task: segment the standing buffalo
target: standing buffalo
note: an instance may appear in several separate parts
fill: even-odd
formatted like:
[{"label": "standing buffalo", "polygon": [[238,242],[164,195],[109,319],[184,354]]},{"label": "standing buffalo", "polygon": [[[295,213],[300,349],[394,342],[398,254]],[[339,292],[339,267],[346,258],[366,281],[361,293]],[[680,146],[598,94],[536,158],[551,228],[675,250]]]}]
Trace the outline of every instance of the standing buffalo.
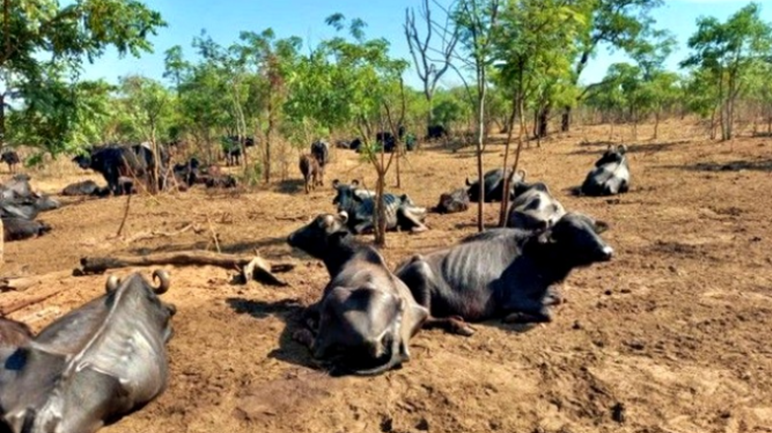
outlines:
[{"label": "standing buffalo", "polygon": [[[491,170],[485,173],[483,179],[484,202],[499,202],[503,200],[505,176],[505,171],[501,168]],[[479,202],[479,181],[470,182],[467,178],[466,183],[468,190],[468,194],[471,202]],[[515,184],[525,180],[525,172],[520,169],[510,184],[510,194],[512,193]],[[511,172],[511,169],[507,169],[506,173],[508,176]]]},{"label": "standing buffalo", "polygon": [[565,215],[566,211],[559,201],[554,198],[545,184],[541,182],[537,182],[533,184],[528,184],[524,182],[520,182],[515,185],[514,197],[509,211],[507,223],[507,227],[518,228],[528,230],[542,230],[552,226]]},{"label": "standing buffalo", "polygon": [[5,150],[0,157],[0,161],[1,161],[7,164],[11,173],[15,173],[15,166],[21,162],[20,158],[17,152],[13,150]]},{"label": "standing buffalo", "polygon": [[[365,233],[374,229],[375,202],[375,194],[358,188],[358,183],[350,185],[340,183],[336,180],[332,183],[337,193],[332,203],[337,205],[339,212],[343,211],[347,212],[349,226],[355,234]],[[399,196],[385,192],[382,198],[385,208],[386,230],[392,230],[401,229],[416,232],[424,231],[428,229],[423,223],[427,213],[427,209],[416,205],[406,194]]]},{"label": "standing buffalo", "polygon": [[416,255],[400,266],[396,273],[408,286],[417,302],[430,310],[431,316],[426,322],[427,326],[436,326],[461,335],[470,335],[474,332],[464,321],[476,322],[503,316],[505,322],[545,322],[551,320],[550,306],[559,303],[559,298],[549,288],[565,279],[572,269],[612,259],[613,250],[597,235],[608,226],[581,214],[567,213],[552,227],[543,231],[524,231],[516,229],[498,229],[471,236],[458,245],[424,255]]},{"label": "standing buffalo", "polygon": [[447,129],[442,125],[428,125],[427,128],[427,132],[426,139],[428,140],[439,139],[444,137],[448,135]]},{"label": "standing buffalo", "polygon": [[615,148],[610,146],[600,159],[595,163],[595,167],[590,171],[581,187],[581,193],[590,196],[602,196],[615,195],[629,191],[630,173],[626,155],[627,148],[623,144]]},{"label": "standing buffalo", "polygon": [[318,163],[318,171],[317,178],[318,176],[319,185],[324,185],[324,175],[326,167],[330,160],[329,149],[329,145],[326,141],[318,140],[311,144],[311,155],[315,158]]},{"label": "standing buffalo", "polygon": [[103,175],[111,192],[116,195],[131,193],[124,188],[125,182],[121,182],[121,177],[132,179],[136,178],[142,181],[146,188],[152,191],[159,186],[155,176],[156,167],[161,171],[162,164],[156,165],[153,151],[142,145],[138,145],[131,148],[115,146],[110,146],[93,149],[89,155],[80,155],[73,158],[73,162],[77,163],[83,170],[91,169]]},{"label": "standing buffalo", "polygon": [[295,338],[309,347],[315,358],[329,364],[339,372],[363,375],[375,375],[389,370],[408,360],[410,356],[408,342],[417,333],[428,316],[428,310],[416,303],[405,284],[390,272],[382,256],[373,247],[356,243],[346,225],[347,216],[344,211],[338,215],[328,214],[320,215],[310,223],[291,234],[288,238],[289,245],[302,250],[316,258],[323,260],[331,278],[324,290],[321,300],[307,309],[304,315],[311,327],[295,333]]},{"label": "standing buffalo", "polygon": [[300,156],[299,167],[304,179],[304,187],[306,194],[310,193],[310,190],[321,184],[321,180],[320,179],[322,170],[316,157],[312,155],[305,154]]},{"label": "standing buffalo", "polygon": [[169,288],[168,274],[157,270],[154,274],[162,283],[155,289],[139,274],[133,274],[121,282],[112,276],[107,282],[107,293],[55,321],[33,338],[6,323],[0,323],[0,328],[10,328],[16,340],[0,343],[0,431],[12,433],[92,433],[143,407],[164,391],[168,380],[169,370],[165,345],[171,337],[170,319],[175,311],[174,306],[162,302],[158,296]]}]

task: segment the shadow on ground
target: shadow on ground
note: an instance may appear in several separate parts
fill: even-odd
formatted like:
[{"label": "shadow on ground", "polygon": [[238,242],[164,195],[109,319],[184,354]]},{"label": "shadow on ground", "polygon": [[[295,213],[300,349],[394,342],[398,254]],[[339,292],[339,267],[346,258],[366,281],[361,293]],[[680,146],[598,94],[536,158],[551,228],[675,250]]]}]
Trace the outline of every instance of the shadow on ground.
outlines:
[{"label": "shadow on ground", "polygon": [[740,160],[723,163],[711,162],[702,162],[694,164],[682,165],[671,165],[663,166],[663,168],[672,169],[677,169],[690,171],[713,172],[736,172],[744,170],[757,171],[772,172],[772,159],[759,159],[761,160],[752,161]]},{"label": "shadow on ground", "polygon": [[274,302],[246,299],[240,298],[228,298],[226,303],[238,314],[247,314],[258,320],[264,319],[272,316],[278,318],[284,322],[285,326],[279,338],[279,347],[268,354],[272,358],[277,359],[291,364],[314,369],[318,368],[310,356],[308,349],[293,339],[293,333],[302,328],[301,319],[304,308],[296,299],[285,299]]}]

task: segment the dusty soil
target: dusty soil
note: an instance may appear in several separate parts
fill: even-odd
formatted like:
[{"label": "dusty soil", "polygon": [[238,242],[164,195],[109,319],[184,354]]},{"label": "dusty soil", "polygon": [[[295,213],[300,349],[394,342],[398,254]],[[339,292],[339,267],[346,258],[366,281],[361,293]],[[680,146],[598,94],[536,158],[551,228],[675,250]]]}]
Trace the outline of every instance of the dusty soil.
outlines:
[{"label": "dusty soil", "polygon": [[[720,145],[697,136],[703,134],[690,124],[668,124],[658,140],[629,141],[633,182],[631,193],[612,199],[570,197],[567,188],[578,185],[609,139],[608,127],[584,127],[523,151],[523,164],[532,180],[545,180],[567,208],[585,212],[612,224],[605,237],[618,253],[612,262],[574,272],[561,287],[568,302],[558,307],[554,323],[529,327],[505,326],[496,321],[477,325],[477,334],[465,339],[438,331],[423,331],[412,340],[413,359],[401,369],[375,378],[333,378],[314,368],[306,349],[291,340],[300,309],[317,299],[329,276],[319,262],[287,248],[284,237],[319,212],[332,211],[330,180],[362,178],[372,187],[375,176],[348,151],[336,151],[325,187],[305,196],[299,180],[288,180],[270,188],[248,192],[211,192],[201,189],[154,198],[134,197],[125,237],[152,230],[173,231],[193,221],[206,230],[127,244],[114,238],[126,199],[66,200],[67,206],[41,216],[55,228],[43,238],[6,244],[3,275],[41,274],[73,269],[81,256],[215,248],[210,232],[217,232],[224,251],[249,253],[256,248],[269,260],[297,262],[297,269],[283,276],[291,285],[280,289],[259,285],[231,286],[231,272],[216,268],[170,268],[174,288],[163,298],[176,304],[175,335],[169,346],[172,374],[168,390],[148,407],[108,428],[105,432],[487,432],[772,432],[772,351],[768,346],[772,316],[771,138],[742,138]],[[434,205],[440,193],[463,185],[464,177],[474,173],[474,151],[432,149],[413,154],[403,164],[403,189],[422,205]],[[21,293],[0,293],[0,308],[22,299],[58,292],[55,296],[11,315],[38,328],[103,292],[105,276],[73,277],[55,273],[46,284]],[[416,235],[393,233],[383,253],[392,267],[411,254],[451,244],[474,231],[475,211],[448,216],[429,215],[430,231]],[[37,187],[52,192],[85,176],[74,168],[52,177],[34,174]],[[486,169],[498,165],[504,147],[491,143],[486,150]],[[487,222],[495,222],[497,207],[486,208]],[[150,269],[116,271],[119,276],[137,270],[149,275]],[[638,135],[648,137],[651,128],[642,128]]]}]

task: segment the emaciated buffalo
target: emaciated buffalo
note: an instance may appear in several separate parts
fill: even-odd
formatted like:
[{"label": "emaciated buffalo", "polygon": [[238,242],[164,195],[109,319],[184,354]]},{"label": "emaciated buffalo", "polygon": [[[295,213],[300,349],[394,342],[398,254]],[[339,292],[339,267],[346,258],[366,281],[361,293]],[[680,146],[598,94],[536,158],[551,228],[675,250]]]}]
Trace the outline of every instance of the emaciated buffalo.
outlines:
[{"label": "emaciated buffalo", "polygon": [[307,225],[297,230],[288,237],[288,243],[323,261],[331,278],[324,290],[321,300],[307,309],[304,315],[310,328],[295,333],[294,337],[309,347],[316,359],[328,364],[338,372],[362,375],[375,375],[389,370],[410,359],[409,340],[418,332],[428,315],[428,310],[416,303],[405,284],[390,272],[382,256],[373,247],[357,243],[347,228],[347,215],[343,212],[337,215],[329,214],[320,215]]},{"label": "emaciated buffalo", "polygon": [[474,332],[464,321],[474,322],[503,317],[506,323],[542,322],[551,321],[550,306],[560,302],[550,287],[566,279],[572,269],[611,259],[614,250],[597,235],[607,228],[606,224],[577,213],[567,213],[552,227],[543,231],[525,231],[517,229],[497,229],[472,236],[455,246],[423,255],[416,255],[399,267],[396,273],[408,286],[417,302],[427,308],[432,313],[425,326],[441,327],[449,331],[463,335],[470,335]]},{"label": "emaciated buffalo", "polygon": [[169,370],[165,345],[171,336],[170,318],[175,312],[174,306],[162,302],[158,296],[169,288],[168,274],[157,270],[154,274],[162,283],[155,289],[139,274],[133,274],[121,282],[112,276],[107,282],[107,293],[62,317],[45,328],[37,336],[26,338],[10,325],[0,323],[0,328],[10,329],[17,339],[0,344],[0,431],[14,433],[91,433],[141,408],[164,391],[169,375]]}]

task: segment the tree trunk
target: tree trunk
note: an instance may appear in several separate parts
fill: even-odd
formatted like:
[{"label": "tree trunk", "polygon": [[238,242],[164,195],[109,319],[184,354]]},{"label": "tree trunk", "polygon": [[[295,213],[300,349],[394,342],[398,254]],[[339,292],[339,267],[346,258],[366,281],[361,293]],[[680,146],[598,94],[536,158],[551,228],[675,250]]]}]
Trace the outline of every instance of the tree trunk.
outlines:
[{"label": "tree trunk", "polygon": [[386,246],[385,236],[386,228],[385,208],[384,205],[383,200],[385,177],[385,173],[383,169],[383,156],[381,162],[381,167],[377,167],[376,199],[375,208],[377,217],[374,225],[375,233],[375,244],[382,248]]},{"label": "tree trunk", "polygon": [[655,121],[653,138],[654,140],[658,139],[658,130],[660,122],[660,110],[658,109],[655,113]]},{"label": "tree trunk", "polygon": [[477,144],[476,142],[477,152],[478,189],[478,216],[477,227],[479,232],[485,231],[484,222],[484,202],[483,161],[482,161],[484,146],[484,105],[486,93],[485,76],[485,72],[478,69],[478,87],[477,137]]},{"label": "tree trunk", "polygon": [[571,118],[572,107],[570,106],[566,106],[562,114],[561,119],[561,131],[564,132],[569,132],[570,128]]},{"label": "tree trunk", "polygon": [[[505,148],[503,162],[503,169],[505,174],[508,167],[508,157],[511,143],[513,127],[519,106],[518,99],[520,98],[513,98],[512,105],[512,110],[507,123],[507,138],[505,144]],[[505,193],[502,197],[499,219],[499,227],[505,227],[508,219],[509,195]],[[509,191],[510,180],[509,176],[505,176],[503,191]]]},{"label": "tree trunk", "polygon": [[269,94],[269,99],[267,108],[268,114],[268,124],[266,132],[265,152],[264,161],[264,181],[267,185],[270,181],[271,173],[271,139],[274,127],[275,121],[273,111],[273,103]]}]

